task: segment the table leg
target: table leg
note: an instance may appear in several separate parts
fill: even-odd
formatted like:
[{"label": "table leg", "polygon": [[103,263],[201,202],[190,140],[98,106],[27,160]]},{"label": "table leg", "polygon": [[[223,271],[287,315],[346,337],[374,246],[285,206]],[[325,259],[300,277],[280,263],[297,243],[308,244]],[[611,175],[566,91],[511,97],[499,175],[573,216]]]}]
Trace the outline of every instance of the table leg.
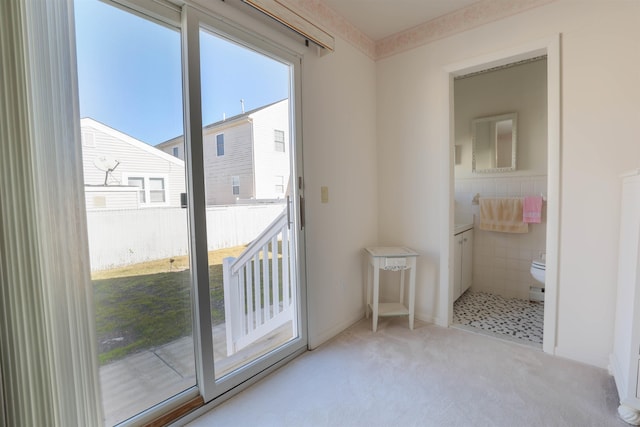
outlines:
[{"label": "table leg", "polygon": [[409,326],[411,330],[413,330],[414,324],[415,302],[415,277],[416,263],[415,258],[413,258],[410,269],[409,286],[410,286],[409,291]]},{"label": "table leg", "polygon": [[378,318],[378,312],[379,290],[379,270],[377,265],[374,266],[373,279],[373,295],[372,304],[373,328],[373,332],[376,332],[377,328]]},{"label": "table leg", "polygon": [[405,277],[405,270],[401,270],[400,273],[400,291],[399,300],[400,304],[404,304],[404,297]]},{"label": "table leg", "polygon": [[371,264],[368,259],[367,262],[367,270],[365,300],[365,314],[366,318],[369,318],[370,310],[370,306],[369,306],[371,299],[371,295],[372,277],[371,272],[372,268]]}]

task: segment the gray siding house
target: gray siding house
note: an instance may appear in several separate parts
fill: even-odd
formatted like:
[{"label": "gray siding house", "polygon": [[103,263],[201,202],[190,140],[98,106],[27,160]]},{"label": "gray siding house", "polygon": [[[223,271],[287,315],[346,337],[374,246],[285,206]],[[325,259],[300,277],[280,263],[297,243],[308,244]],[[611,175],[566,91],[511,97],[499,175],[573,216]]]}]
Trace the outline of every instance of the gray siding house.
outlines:
[{"label": "gray siding house", "polygon": [[90,118],[82,118],[81,123],[83,167],[85,187],[86,206],[88,210],[105,209],[130,209],[156,207],[180,207],[180,194],[186,191],[184,161],[166,153],[154,147]]},{"label": "gray siding house", "polygon": [[[286,99],[204,126],[204,150],[206,201],[208,205],[224,205],[255,201],[277,200],[285,197],[290,175],[289,128],[289,101]],[[166,153],[184,160],[184,137],[180,136],[155,146]]]}]

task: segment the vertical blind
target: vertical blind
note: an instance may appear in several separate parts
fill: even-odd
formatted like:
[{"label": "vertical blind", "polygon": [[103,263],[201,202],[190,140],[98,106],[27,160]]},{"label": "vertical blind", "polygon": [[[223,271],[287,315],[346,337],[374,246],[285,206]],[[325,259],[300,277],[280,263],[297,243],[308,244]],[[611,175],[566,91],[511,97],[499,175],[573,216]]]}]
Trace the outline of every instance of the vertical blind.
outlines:
[{"label": "vertical blind", "polygon": [[0,3],[0,70],[3,76],[3,88],[0,92],[0,262],[0,313],[0,368],[4,393],[4,422],[8,425],[97,425],[102,419],[98,396],[97,362],[90,300],[89,271],[85,217],[83,213],[82,170],[79,155],[78,112],[73,45],[73,0],[18,0]]}]

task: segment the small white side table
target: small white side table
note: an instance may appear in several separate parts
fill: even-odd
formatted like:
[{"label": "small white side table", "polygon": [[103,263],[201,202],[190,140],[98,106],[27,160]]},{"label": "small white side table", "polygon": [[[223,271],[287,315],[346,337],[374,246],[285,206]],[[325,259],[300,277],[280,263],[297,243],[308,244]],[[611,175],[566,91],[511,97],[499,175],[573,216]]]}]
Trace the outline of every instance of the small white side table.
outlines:
[{"label": "small white side table", "polygon": [[[394,316],[409,315],[409,328],[413,330],[415,308],[415,280],[416,258],[419,254],[411,249],[404,247],[369,247],[365,249],[368,260],[367,265],[366,314],[366,318],[372,311],[373,323],[373,331],[377,331],[378,316]],[[399,302],[385,303],[379,303],[379,272],[381,270],[400,271],[400,287]],[[409,270],[409,295],[408,308],[404,303],[405,270]]]}]

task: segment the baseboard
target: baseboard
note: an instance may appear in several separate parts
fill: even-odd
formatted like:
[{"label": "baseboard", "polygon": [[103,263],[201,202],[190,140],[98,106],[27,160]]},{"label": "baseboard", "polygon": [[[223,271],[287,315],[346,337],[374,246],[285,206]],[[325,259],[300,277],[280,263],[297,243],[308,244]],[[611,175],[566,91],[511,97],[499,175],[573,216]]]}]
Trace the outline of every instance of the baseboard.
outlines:
[{"label": "baseboard", "polygon": [[624,372],[617,358],[614,353],[611,353],[609,360],[609,373],[613,376],[616,387],[618,393],[619,399],[621,403],[626,399],[627,395],[626,389],[628,385],[625,376]]},{"label": "baseboard", "polygon": [[617,360],[614,354],[612,352],[609,356],[609,363],[607,367],[607,369],[610,375],[615,377],[617,372],[618,372],[618,365]]},{"label": "baseboard", "polygon": [[364,313],[359,313],[351,317],[345,321],[318,335],[313,337],[309,333],[308,344],[308,348],[312,350],[318,347],[324,343],[330,340],[354,324],[358,322],[364,318]]},{"label": "baseboard", "polygon": [[577,362],[596,367],[608,370],[608,362],[606,358],[597,358],[585,357],[581,354],[577,354],[571,351],[567,351],[560,347],[555,347],[554,355]]},{"label": "baseboard", "polygon": [[[359,313],[357,316],[353,316],[347,320],[322,333],[314,337],[309,334],[309,342],[308,346],[310,350],[314,349],[325,343],[356,323],[360,321],[365,317],[363,313]],[[447,322],[442,322],[442,319],[436,318],[430,315],[426,315],[421,313],[415,313],[415,319],[423,322],[433,324],[444,327],[448,327]]]},{"label": "baseboard", "polygon": [[439,320],[438,318],[433,317],[433,316],[422,313],[416,313],[415,315],[415,319],[426,323],[435,324],[439,326],[443,326],[445,327],[449,325],[442,325]]}]

